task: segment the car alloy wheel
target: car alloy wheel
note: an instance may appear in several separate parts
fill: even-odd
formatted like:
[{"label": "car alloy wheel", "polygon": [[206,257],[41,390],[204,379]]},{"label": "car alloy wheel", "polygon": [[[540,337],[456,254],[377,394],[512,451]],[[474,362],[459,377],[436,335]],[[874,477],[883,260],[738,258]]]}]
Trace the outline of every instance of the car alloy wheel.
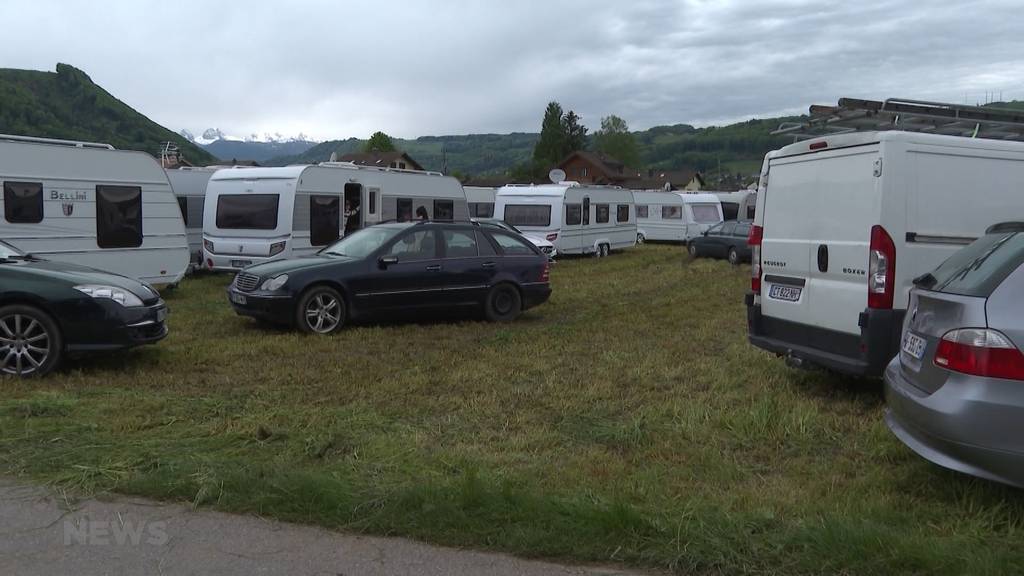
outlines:
[{"label": "car alloy wheel", "polygon": [[324,287],[316,288],[301,299],[301,323],[305,331],[321,334],[328,334],[338,329],[343,323],[345,316],[345,305],[340,295],[333,289]]},{"label": "car alloy wheel", "polygon": [[41,319],[33,314],[14,311],[0,317],[0,355],[3,359],[0,368],[4,374],[27,376],[39,373],[45,373],[50,367],[55,343],[55,337]]},{"label": "car alloy wheel", "polygon": [[728,254],[728,260],[730,264],[735,265],[739,265],[739,257],[735,247],[730,247]]}]

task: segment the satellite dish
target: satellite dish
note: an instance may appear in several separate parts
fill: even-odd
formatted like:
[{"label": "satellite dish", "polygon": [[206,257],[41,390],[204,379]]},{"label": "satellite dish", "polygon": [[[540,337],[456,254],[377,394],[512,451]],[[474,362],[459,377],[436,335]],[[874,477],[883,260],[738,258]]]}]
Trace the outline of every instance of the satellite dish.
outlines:
[{"label": "satellite dish", "polygon": [[551,182],[557,184],[565,181],[566,177],[566,173],[562,169],[554,168],[549,173],[549,178]]},{"label": "satellite dish", "polygon": [[332,152],[329,159],[329,162],[336,162],[337,160],[337,152],[335,151],[336,152]]}]

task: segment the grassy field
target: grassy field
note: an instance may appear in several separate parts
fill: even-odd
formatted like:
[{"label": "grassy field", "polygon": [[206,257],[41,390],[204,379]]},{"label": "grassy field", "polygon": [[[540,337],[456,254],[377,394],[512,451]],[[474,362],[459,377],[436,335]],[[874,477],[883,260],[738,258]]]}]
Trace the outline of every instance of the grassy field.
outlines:
[{"label": "grassy field", "polygon": [[265,329],[234,315],[223,298],[227,275],[189,280],[169,295],[171,335],[159,346],[69,364],[62,373],[36,382],[0,381],[0,473],[24,475],[84,493],[112,490],[366,533],[405,535],[431,542],[545,557],[715,574],[991,574],[1017,572],[1024,564],[1024,494],[939,469],[909,453],[884,427],[880,384],[795,371],[746,344],[743,299],[750,269],[715,261],[685,261],[679,247],[647,245],[603,260],[567,260],[552,270],[553,300],[508,326],[469,319],[351,327],[335,337],[319,338]]}]

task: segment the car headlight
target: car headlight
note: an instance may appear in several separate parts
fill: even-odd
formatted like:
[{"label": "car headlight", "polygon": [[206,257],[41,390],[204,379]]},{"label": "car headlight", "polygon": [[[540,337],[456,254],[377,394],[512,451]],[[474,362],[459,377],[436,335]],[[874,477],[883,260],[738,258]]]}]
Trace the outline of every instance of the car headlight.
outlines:
[{"label": "car headlight", "polygon": [[284,286],[288,279],[288,274],[281,274],[281,275],[271,278],[263,282],[260,289],[264,291],[275,291]]},{"label": "car headlight", "polygon": [[80,285],[73,288],[96,299],[103,298],[112,300],[126,307],[133,307],[142,306],[143,302],[134,294],[127,290],[113,286],[99,285]]}]

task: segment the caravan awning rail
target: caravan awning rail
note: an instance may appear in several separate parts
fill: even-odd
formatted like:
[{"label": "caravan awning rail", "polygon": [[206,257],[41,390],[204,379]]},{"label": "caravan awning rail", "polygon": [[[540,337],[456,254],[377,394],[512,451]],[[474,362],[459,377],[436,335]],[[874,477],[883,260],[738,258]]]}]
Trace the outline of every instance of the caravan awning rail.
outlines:
[{"label": "caravan awning rail", "polygon": [[16,135],[0,134],[0,141],[9,141],[26,142],[66,146],[84,148],[93,148],[113,150],[115,149],[111,144],[68,140]]},{"label": "caravan awning rail", "polygon": [[798,122],[783,123],[771,134],[793,136],[795,141],[825,136],[855,132],[896,130],[988,139],[1024,141],[1024,110],[962,105],[896,98],[880,101],[846,98],[840,98],[837,106],[813,105],[809,107],[809,118]]}]

